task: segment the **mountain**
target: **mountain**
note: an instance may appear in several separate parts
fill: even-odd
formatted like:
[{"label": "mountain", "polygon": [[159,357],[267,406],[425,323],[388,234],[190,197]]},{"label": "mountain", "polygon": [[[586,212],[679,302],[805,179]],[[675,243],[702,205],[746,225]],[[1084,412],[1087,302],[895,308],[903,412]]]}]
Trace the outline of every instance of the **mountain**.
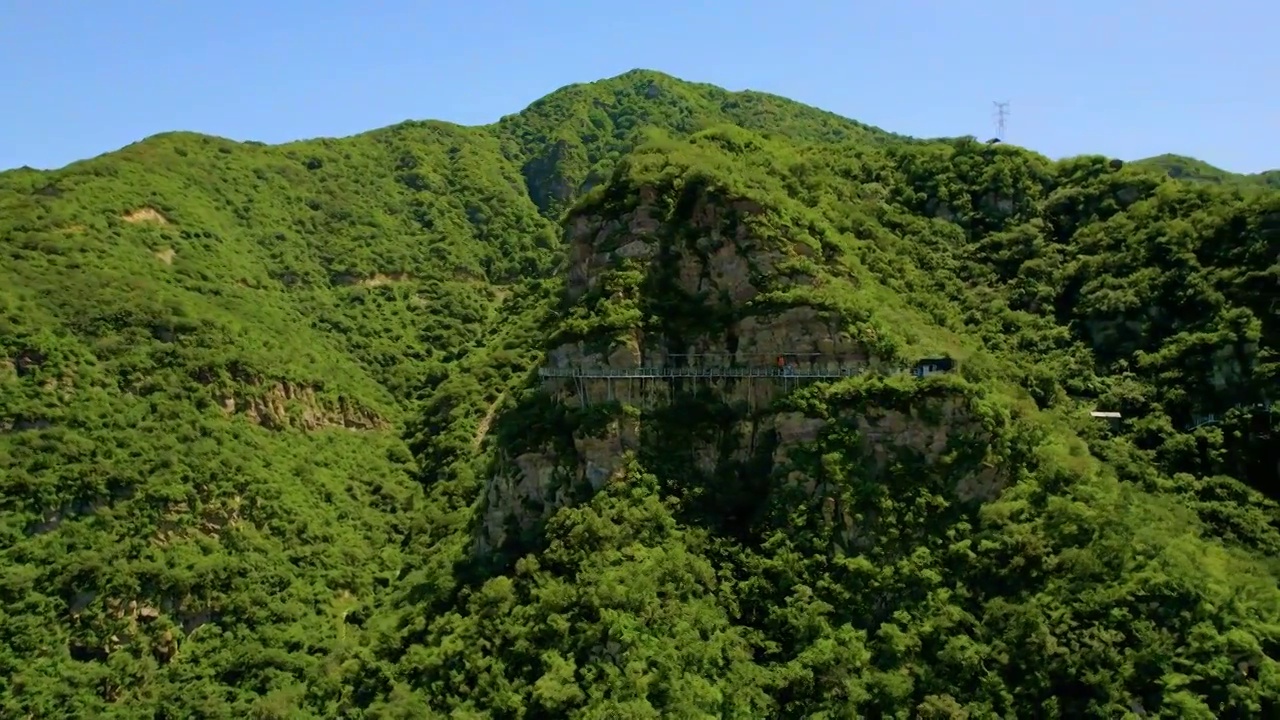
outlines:
[{"label": "mountain", "polygon": [[1248,186],[1260,185],[1272,188],[1280,188],[1280,170],[1272,170],[1254,174],[1239,174],[1229,172],[1192,158],[1170,154],[1162,155],[1137,161],[1137,165],[1166,173],[1169,177],[1202,182],[1233,184]]},{"label": "mountain", "polygon": [[13,717],[1114,717],[1265,717],[1280,711],[1280,466],[1269,399],[1277,396],[1280,193],[1261,184],[1186,182],[1155,166],[1089,156],[1055,162],[1015,146],[905,138],[770,95],[726,91],[642,70],[563,89],[488,127],[414,121],[348,138],[267,146],[171,132],[60,170],[0,173],[0,674],[0,712]]}]

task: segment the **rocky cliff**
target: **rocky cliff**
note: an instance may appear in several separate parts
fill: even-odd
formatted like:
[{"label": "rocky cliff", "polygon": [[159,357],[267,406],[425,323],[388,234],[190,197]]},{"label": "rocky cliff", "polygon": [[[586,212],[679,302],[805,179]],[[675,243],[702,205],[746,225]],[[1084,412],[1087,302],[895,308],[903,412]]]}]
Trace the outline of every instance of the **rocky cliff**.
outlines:
[{"label": "rocky cliff", "polygon": [[[476,547],[483,553],[529,534],[557,509],[624,477],[631,458],[648,468],[665,466],[692,486],[740,486],[764,493],[740,511],[726,508],[727,522],[745,527],[769,522],[770,505],[796,488],[821,505],[824,519],[839,525],[842,544],[854,543],[869,519],[836,500],[839,492],[806,462],[826,437],[854,435],[868,472],[876,473],[905,457],[935,468],[961,444],[990,445],[992,433],[975,417],[966,394],[943,379],[917,380],[902,372],[912,361],[881,340],[865,316],[837,300],[857,285],[857,277],[814,261],[835,256],[839,248],[823,244],[820,230],[789,225],[777,208],[709,181],[631,184],[617,177],[567,218],[564,296],[558,322],[550,334],[539,393],[560,415],[556,428],[517,448],[501,448],[484,500]],[[952,495],[962,501],[992,499],[1005,480],[980,457],[950,480]],[[888,405],[844,402],[862,394],[853,387],[886,387],[886,382],[899,390],[883,396]],[[931,388],[927,396],[915,394],[923,384]]]}]

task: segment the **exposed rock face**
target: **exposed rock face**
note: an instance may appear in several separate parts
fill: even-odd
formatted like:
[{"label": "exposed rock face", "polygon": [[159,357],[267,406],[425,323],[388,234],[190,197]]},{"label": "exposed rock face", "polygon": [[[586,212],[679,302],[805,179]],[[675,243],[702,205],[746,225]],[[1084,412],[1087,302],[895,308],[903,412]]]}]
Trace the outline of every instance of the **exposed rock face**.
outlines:
[{"label": "exposed rock face", "polygon": [[499,471],[487,485],[484,510],[478,540],[479,550],[484,551],[500,546],[509,538],[510,532],[528,530],[568,502],[575,486],[587,485],[594,491],[620,476],[627,453],[639,447],[639,425],[634,419],[622,418],[614,421],[598,436],[575,435],[573,439],[573,457],[563,457],[548,448],[499,459]]},{"label": "exposed rock face", "polygon": [[[268,429],[282,429],[290,427],[308,430],[339,427],[351,430],[378,430],[390,427],[390,422],[371,409],[357,404],[345,398],[326,398],[307,385],[285,381],[267,381],[240,369],[232,370],[229,382],[217,380],[213,372],[207,369],[199,373],[198,380],[212,391],[217,405],[227,415],[240,414]],[[72,369],[63,369],[57,373],[49,372],[48,357],[35,349],[24,349],[12,359],[0,358],[0,383],[10,378],[23,379],[45,372],[39,383],[41,389],[68,397],[75,392],[75,376]],[[7,419],[0,416],[0,433],[19,432],[44,429],[54,425],[48,418],[17,417]],[[173,340],[160,332],[159,339],[169,341]]]},{"label": "exposed rock face", "polygon": [[318,397],[314,388],[286,382],[274,382],[252,395],[223,394],[218,402],[225,414],[242,414],[252,421],[270,429],[295,427],[307,430],[335,427],[357,430],[385,429],[390,424],[370,410],[343,401],[326,401]]},{"label": "exposed rock face", "polygon": [[788,461],[788,451],[799,444],[815,441],[827,423],[825,419],[807,417],[797,412],[787,412],[778,414],[773,417],[778,444],[773,454],[774,465],[780,465]]},{"label": "exposed rock face", "polygon": [[149,222],[164,225],[169,223],[168,219],[156,209],[149,207],[142,207],[129,212],[121,216],[122,220],[129,223],[136,223]]},{"label": "exposed rock face", "polygon": [[413,277],[403,272],[391,272],[389,273],[377,273],[364,277],[348,273],[341,273],[331,277],[331,282],[336,285],[349,286],[375,287],[410,281]]},{"label": "exposed rock face", "polygon": [[628,260],[672,263],[678,288],[690,296],[705,295],[723,298],[736,305],[742,305],[760,293],[759,280],[776,274],[779,263],[790,254],[812,254],[797,247],[787,248],[773,247],[753,236],[749,219],[761,213],[763,208],[748,200],[725,201],[704,194],[697,199],[688,218],[681,221],[680,235],[693,237],[692,242],[678,242],[675,230],[661,220],[664,214],[657,191],[651,188],[641,188],[639,205],[620,219],[581,214],[570,221],[568,233],[569,248],[568,293],[573,300],[596,287],[603,270],[617,266],[620,260]]},{"label": "exposed rock face", "polygon": [[[547,363],[554,368],[616,369],[693,365],[701,367],[772,367],[777,354],[787,353],[802,367],[863,367],[874,361],[864,347],[844,326],[843,320],[831,312],[808,306],[779,307],[751,306],[768,284],[779,287],[813,283],[813,278],[802,272],[784,273],[781,269],[788,259],[813,255],[813,248],[804,243],[764,242],[753,233],[751,219],[764,211],[749,200],[720,199],[703,192],[694,202],[687,218],[680,218],[678,227],[662,219],[667,212],[656,189],[641,187],[637,206],[621,217],[578,215],[569,222],[568,296],[574,301],[599,288],[609,272],[625,267],[639,269],[649,279],[665,274],[670,281],[650,293],[684,297],[691,306],[726,318],[719,327],[674,337],[649,323],[617,335],[610,341],[573,341],[550,350]],[[651,403],[651,388],[638,388],[639,383],[614,384],[589,380],[586,389],[590,398],[609,398],[640,405]],[[561,382],[550,387],[571,403],[577,402],[571,383]],[[741,382],[721,388],[741,401],[747,399]]]},{"label": "exposed rock face", "polygon": [[[931,402],[936,419],[924,420],[917,411],[909,414],[898,410],[877,409],[865,413],[856,419],[864,453],[878,470],[883,470],[897,452],[905,451],[914,455],[930,467],[939,464],[956,441],[989,447],[991,434],[974,417],[968,405],[957,399],[949,398]],[[952,490],[955,497],[963,501],[989,501],[995,499],[1011,479],[992,465],[984,464],[980,470],[959,475]]]},{"label": "exposed rock face", "polygon": [[[838,419],[839,423],[856,428],[862,465],[859,473],[875,483],[883,483],[890,494],[901,492],[904,478],[893,473],[896,462],[909,461],[914,468],[930,468],[906,483],[928,483],[961,503],[993,501],[1013,480],[1007,472],[990,461],[991,434],[976,418],[966,402],[958,398],[934,399],[906,411],[899,409],[869,408]],[[857,507],[836,484],[811,476],[790,460],[791,451],[817,439],[830,424],[825,420],[789,413],[778,416],[780,430],[778,448],[774,455],[775,467],[791,486],[802,488],[803,495],[820,504],[824,521],[835,529],[837,541],[848,549],[874,544],[877,531],[875,511]],[[986,448],[975,456],[973,448]],[[956,458],[968,449],[967,458]]]}]

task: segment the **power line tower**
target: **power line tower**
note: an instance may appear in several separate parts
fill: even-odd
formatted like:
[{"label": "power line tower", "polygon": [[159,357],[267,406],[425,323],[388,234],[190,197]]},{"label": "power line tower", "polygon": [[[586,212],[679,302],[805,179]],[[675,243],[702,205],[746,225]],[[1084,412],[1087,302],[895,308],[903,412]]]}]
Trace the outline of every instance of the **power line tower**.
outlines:
[{"label": "power line tower", "polygon": [[997,102],[993,101],[995,121],[997,129],[997,137],[1004,138],[1006,131],[1006,119],[1011,114],[1009,110],[1010,102]]}]

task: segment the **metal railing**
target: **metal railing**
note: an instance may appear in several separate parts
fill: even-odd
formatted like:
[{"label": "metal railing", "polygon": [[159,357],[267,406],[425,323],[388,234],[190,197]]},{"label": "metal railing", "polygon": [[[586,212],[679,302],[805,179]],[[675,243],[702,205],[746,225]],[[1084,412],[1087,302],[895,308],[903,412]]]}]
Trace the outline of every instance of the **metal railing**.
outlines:
[{"label": "metal railing", "polygon": [[807,378],[837,378],[850,377],[866,371],[866,367],[815,368],[725,367],[650,367],[618,368],[544,367],[539,369],[539,376],[543,378],[740,378],[748,377]]},{"label": "metal railing", "polygon": [[[1214,413],[1199,415],[1192,415],[1191,422],[1186,429],[1188,432],[1207,425],[1215,424],[1221,421],[1224,417]],[[1268,401],[1253,404],[1242,403],[1233,406],[1233,409],[1260,409],[1266,412],[1270,412],[1272,408],[1272,403]]]}]

